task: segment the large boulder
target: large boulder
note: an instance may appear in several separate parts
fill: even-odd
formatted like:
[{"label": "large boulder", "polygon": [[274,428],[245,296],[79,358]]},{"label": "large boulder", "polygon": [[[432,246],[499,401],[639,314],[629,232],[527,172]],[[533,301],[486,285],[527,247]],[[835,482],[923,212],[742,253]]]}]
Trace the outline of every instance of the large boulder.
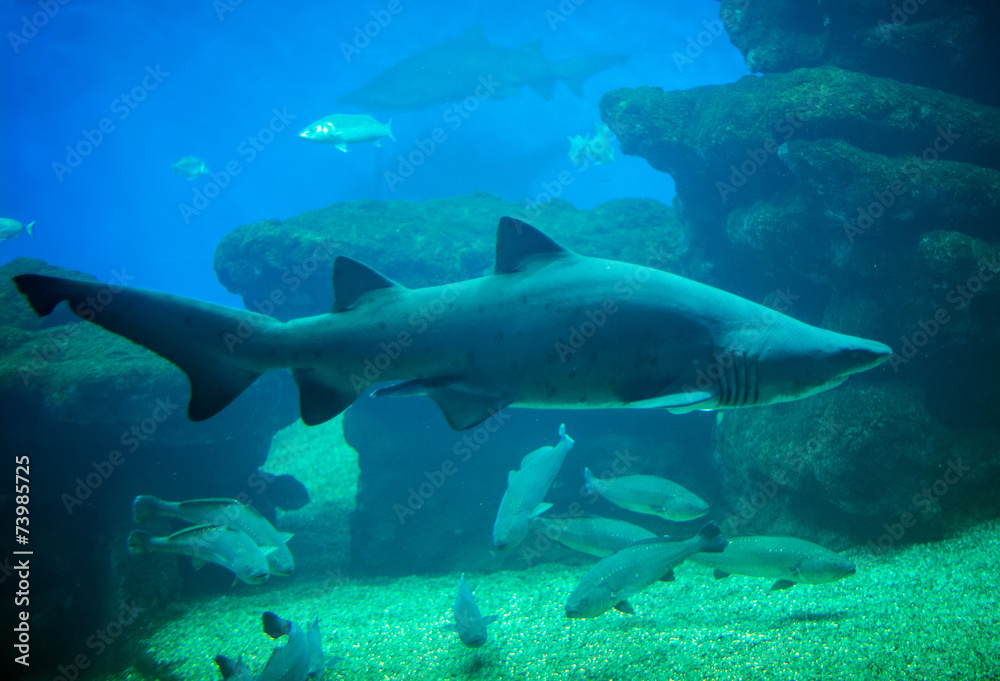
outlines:
[{"label": "large boulder", "polygon": [[688,241],[671,208],[652,200],[628,199],[610,201],[585,212],[564,201],[556,199],[531,210],[483,192],[464,196],[422,202],[363,200],[338,203],[284,220],[268,220],[239,227],[224,237],[216,249],[215,267],[219,280],[228,290],[241,296],[246,307],[284,320],[329,312],[333,305],[332,264],[335,257],[345,255],[374,267],[407,287],[422,287],[482,276],[492,270],[496,226],[501,216],[517,216],[542,230],[568,247],[589,255],[649,263],[662,269],[683,272]]}]

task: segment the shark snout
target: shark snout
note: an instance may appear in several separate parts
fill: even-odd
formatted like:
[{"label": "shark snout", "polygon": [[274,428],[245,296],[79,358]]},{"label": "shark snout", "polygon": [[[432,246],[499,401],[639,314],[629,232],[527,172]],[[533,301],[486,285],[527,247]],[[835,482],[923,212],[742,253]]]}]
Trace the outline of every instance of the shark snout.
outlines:
[{"label": "shark snout", "polygon": [[858,368],[854,371],[863,371],[877,366],[890,358],[893,354],[892,348],[885,344],[875,341],[866,341],[850,350],[850,358],[857,362]]}]

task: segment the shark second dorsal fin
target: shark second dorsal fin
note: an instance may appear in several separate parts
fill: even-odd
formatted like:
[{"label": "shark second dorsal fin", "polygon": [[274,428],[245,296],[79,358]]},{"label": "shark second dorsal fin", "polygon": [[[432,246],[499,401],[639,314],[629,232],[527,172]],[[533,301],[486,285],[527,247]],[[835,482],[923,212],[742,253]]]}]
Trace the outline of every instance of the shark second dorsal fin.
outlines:
[{"label": "shark second dorsal fin", "polygon": [[335,260],[333,271],[333,281],[335,302],[332,311],[336,313],[345,311],[352,308],[360,297],[369,292],[381,289],[403,288],[375,270],[353,259],[341,256]]},{"label": "shark second dorsal fin", "polygon": [[501,217],[497,234],[495,274],[509,274],[522,271],[526,263],[537,258],[552,258],[568,256],[570,252],[529,224],[511,217]]}]

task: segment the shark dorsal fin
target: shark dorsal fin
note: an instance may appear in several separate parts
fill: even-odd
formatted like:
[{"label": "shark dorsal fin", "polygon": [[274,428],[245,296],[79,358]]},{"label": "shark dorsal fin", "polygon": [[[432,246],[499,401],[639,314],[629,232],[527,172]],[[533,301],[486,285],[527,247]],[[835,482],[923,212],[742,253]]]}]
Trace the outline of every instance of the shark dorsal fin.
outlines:
[{"label": "shark dorsal fin", "polygon": [[502,217],[499,223],[497,235],[495,274],[509,274],[522,271],[527,262],[539,258],[553,258],[567,256],[570,252],[529,224],[511,217]]},{"label": "shark dorsal fin", "polygon": [[333,312],[343,312],[353,307],[361,296],[372,291],[383,289],[402,288],[397,284],[375,270],[353,259],[341,256],[335,260],[333,271],[334,300]]}]

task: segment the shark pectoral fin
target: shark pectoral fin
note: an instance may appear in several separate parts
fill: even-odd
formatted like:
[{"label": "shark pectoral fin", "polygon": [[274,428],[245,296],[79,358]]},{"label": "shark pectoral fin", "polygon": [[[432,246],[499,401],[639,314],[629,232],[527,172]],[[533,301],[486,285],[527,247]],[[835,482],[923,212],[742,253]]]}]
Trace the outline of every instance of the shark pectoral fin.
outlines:
[{"label": "shark pectoral fin", "polygon": [[720,580],[729,577],[731,574],[720,569],[716,569],[713,571],[713,575],[716,580]]},{"label": "shark pectoral fin", "polygon": [[666,582],[670,582],[675,581],[675,577],[673,569],[671,569],[664,575],[658,581]]},{"label": "shark pectoral fin", "polygon": [[260,547],[261,553],[266,557],[267,557],[274,553],[277,549],[277,547],[271,546]]},{"label": "shark pectoral fin", "polygon": [[293,537],[293,533],[279,532],[278,535],[279,540],[283,543],[286,543]]},{"label": "shark pectoral fin", "polygon": [[705,391],[694,391],[688,392],[669,393],[650,398],[629,402],[629,406],[633,408],[664,408],[671,412],[676,414],[708,408],[714,404],[717,398],[716,394]]},{"label": "shark pectoral fin", "polygon": [[482,622],[487,625],[492,624],[496,622],[498,618],[496,615],[490,615],[482,618]]},{"label": "shark pectoral fin", "polygon": [[347,386],[336,385],[326,379],[316,370],[305,368],[295,368],[291,370],[299,390],[300,413],[303,421],[306,425],[317,425],[325,422],[341,413],[353,402],[357,395],[357,391]]},{"label": "shark pectoral fin", "polygon": [[393,396],[427,395],[435,402],[452,428],[456,430],[465,430],[475,426],[492,416],[514,400],[497,394],[484,392],[476,387],[463,384],[457,379],[442,377],[428,379],[417,379],[378,389],[371,394],[376,397]]},{"label": "shark pectoral fin", "polygon": [[795,582],[788,580],[777,580],[772,586],[770,590],[773,591],[778,590],[782,590],[790,588],[794,586]]},{"label": "shark pectoral fin", "polygon": [[441,625],[440,629],[443,631],[453,632],[457,632],[458,630],[456,625],[452,623],[449,624]]},{"label": "shark pectoral fin", "polygon": [[191,563],[194,570],[197,571],[201,569],[206,565],[206,561],[198,558],[191,558]]},{"label": "shark pectoral fin", "polygon": [[349,150],[346,144],[339,144],[335,145],[335,149],[336,148],[342,152],[347,153]]},{"label": "shark pectoral fin", "polygon": [[614,609],[624,614],[629,615],[634,615],[635,613],[634,609],[626,600],[622,600],[614,605]]}]

